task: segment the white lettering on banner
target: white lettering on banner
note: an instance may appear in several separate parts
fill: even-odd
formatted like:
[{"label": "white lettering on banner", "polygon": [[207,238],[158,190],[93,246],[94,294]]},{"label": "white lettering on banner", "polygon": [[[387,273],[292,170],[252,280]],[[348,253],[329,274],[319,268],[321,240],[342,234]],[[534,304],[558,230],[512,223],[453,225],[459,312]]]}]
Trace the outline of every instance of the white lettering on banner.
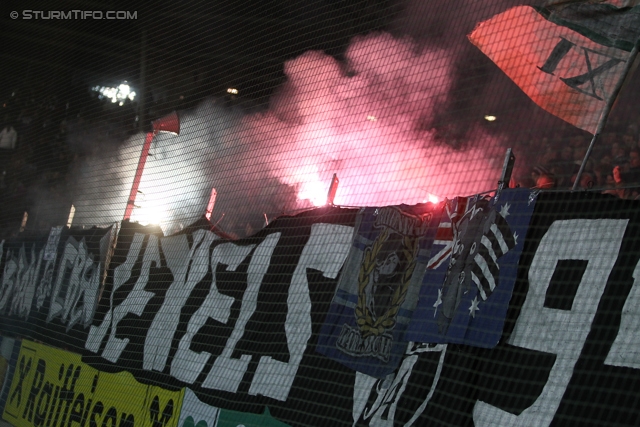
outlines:
[{"label": "white lettering on banner", "polygon": [[58,254],[57,251],[58,245],[61,237],[63,226],[57,226],[51,228],[47,242],[43,250],[42,260],[46,261],[44,269],[36,289],[35,300],[36,298],[36,307],[39,311],[43,307],[47,298],[51,295],[54,280],[55,266]]},{"label": "white lettering on banner", "polygon": [[[529,290],[518,319],[508,343],[523,348],[556,354],[556,359],[544,388],[534,404],[517,416],[481,401],[476,402],[473,412],[475,426],[548,426],[552,421],[571,378],[589,331],[608,278],[617,258],[628,220],[600,219],[596,220],[574,219],[553,222],[541,240],[529,270]],[[571,310],[544,308],[545,297],[558,260],[587,260],[588,264],[576,293]]]},{"label": "white lettering on banner", "polygon": [[36,309],[40,310],[44,305],[46,301],[47,297],[51,296],[53,284],[53,278],[55,271],[55,260],[56,260],[55,256],[53,260],[46,260],[44,270],[38,283],[36,287],[35,299],[36,301]]},{"label": "white lettering on banner", "polygon": [[27,251],[24,244],[23,244],[19,251],[17,259],[13,256],[13,252],[9,251],[7,255],[0,291],[0,311],[10,315],[16,315],[25,319],[28,318],[35,292],[37,282],[42,260],[42,251],[36,255],[35,245],[32,246],[30,261],[28,261],[26,255]]},{"label": "white lettering on banner", "polygon": [[53,286],[53,276],[55,272],[56,258],[55,256],[53,259],[45,262],[44,267],[44,271],[36,287],[36,292],[35,296],[36,302],[36,307],[39,311],[43,307],[47,299],[51,294]]},{"label": "white lettering on banner", "polygon": [[[116,336],[117,325],[127,314],[131,313],[137,316],[141,316],[148,302],[155,294],[144,289],[149,280],[150,270],[153,267],[157,268],[161,266],[161,261],[158,243],[158,237],[150,234],[143,258],[140,274],[133,288],[124,301],[117,307],[113,309],[113,318],[111,322],[111,331],[102,355],[105,359],[115,363],[129,342],[129,338],[118,339]],[[129,279],[131,271],[130,267],[126,267],[129,269],[121,272],[114,269],[114,293],[117,287],[121,286]],[[113,291],[111,295],[113,298]]]},{"label": "white lettering on banner", "polygon": [[280,362],[268,356],[261,357],[249,390],[250,395],[262,395],[282,401],[286,401],[292,385],[312,331],[311,312],[311,301],[307,277],[307,268],[320,270],[326,278],[336,278],[346,258],[352,242],[353,234],[353,227],[340,225],[316,223],[311,228],[311,235],[301,254],[298,264],[294,272],[288,292],[287,305],[288,311],[285,323],[285,330],[289,354],[289,362]]},{"label": "white lettering on banner", "polygon": [[634,283],[622,309],[621,321],[620,328],[605,360],[605,364],[640,369],[640,328],[640,260],[636,265],[633,273]]},{"label": "white lettering on banner", "polygon": [[[354,404],[352,414],[355,427],[362,415],[364,421],[369,420],[369,427],[393,427],[395,423],[395,415],[398,404],[408,384],[415,364],[418,360],[419,354],[429,352],[440,352],[439,360],[430,389],[425,399],[412,416],[405,426],[411,426],[423,412],[436,390],[444,363],[447,344],[438,344],[431,347],[427,344],[416,344],[409,342],[406,354],[407,354],[396,374],[390,374],[383,380],[357,372],[354,388]],[[376,399],[370,407],[366,406],[369,398],[373,392],[377,393]]]},{"label": "white lettering on banner", "polygon": [[[217,287],[216,276],[217,264],[227,265],[227,271],[235,271],[256,245],[241,246],[231,243],[224,243],[217,246],[213,251],[211,257],[211,268],[213,275],[209,292],[201,306],[193,315],[189,321],[186,332],[181,339],[178,348],[171,365],[171,375],[180,380],[190,384],[196,380],[211,355],[206,352],[197,353],[189,349],[192,339],[209,318],[226,324],[229,319],[234,298],[220,293]],[[273,249],[279,238],[280,232],[269,236],[261,244],[252,257],[248,271],[248,286],[245,294],[249,292],[252,284],[251,279],[252,268],[255,264],[256,258],[261,256],[262,252],[261,248],[268,247],[275,238],[266,261],[267,266]],[[244,331],[244,326],[238,325],[239,318],[232,334],[241,326]],[[239,317],[241,317],[245,309],[244,303]],[[258,288],[262,280],[261,275]],[[227,372],[220,372],[222,376]],[[212,371],[216,370],[215,364]],[[225,354],[223,350],[221,357]],[[243,370],[240,375],[244,374]]]},{"label": "white lettering on banner", "polygon": [[369,398],[375,387],[375,391],[380,394],[382,387],[378,387],[380,379],[356,371],[355,375],[353,395],[353,405],[352,409],[353,427],[355,427],[359,420],[367,405]]},{"label": "white lettering on banner", "polygon": [[[7,259],[4,266],[3,274],[0,289],[0,313],[7,314],[7,308],[10,307],[10,303],[14,290],[16,281],[14,278],[18,270],[18,263],[12,258],[12,251],[9,251],[7,255]],[[4,239],[0,245],[0,254],[4,255]]]},{"label": "white lettering on banner", "polygon": [[[240,314],[221,354],[216,358],[210,371],[203,383],[202,387],[229,391],[235,393],[247,369],[251,356],[242,355],[240,359],[231,359],[231,355],[237,343],[243,335],[246,324],[255,311],[257,304],[257,296],[264,276],[270,264],[270,260],[281,233],[275,233],[266,237],[253,254],[247,272],[247,287],[243,296]],[[225,320],[220,320],[220,313],[214,318],[215,311],[212,305],[215,301],[211,301],[203,314],[205,317],[199,321],[198,329],[203,325],[207,318],[211,317],[222,322],[227,323],[230,313],[227,309],[224,314]],[[198,372],[203,368],[206,361],[210,355],[206,352],[205,355],[199,355]],[[198,376],[193,376],[193,381]]]},{"label": "white lettering on banner", "polygon": [[26,260],[26,251],[24,246],[21,248],[19,256],[19,272],[16,278],[13,300],[10,312],[10,316],[14,314],[25,319],[29,316],[39,276],[40,269],[43,257],[42,249],[37,255],[34,244],[31,249],[31,263]]},{"label": "white lettering on banner", "polygon": [[180,235],[161,239],[161,243],[168,267],[173,275],[173,280],[166,293],[163,303],[154,318],[145,338],[143,354],[143,369],[148,370],[163,371],[171,348],[172,341],[180,319],[180,313],[194,287],[202,280],[209,270],[209,251],[211,243],[219,237],[207,230],[197,230],[192,235],[194,241],[190,249],[186,235]]},{"label": "white lettering on banner", "polygon": [[[60,316],[63,323],[67,324],[66,329],[69,330],[81,319],[84,327],[88,327],[92,320],[97,304],[100,281],[101,263],[94,263],[93,254],[89,253],[84,238],[78,243],[73,237],[69,237],[63,253],[51,298],[47,322],[51,322],[55,317]],[[71,270],[70,275],[66,276],[69,269]],[[80,303],[81,307],[77,308]]]},{"label": "white lettering on banner", "polygon": [[16,287],[17,278],[19,269],[18,267],[18,263],[12,256],[12,251],[8,251],[7,258],[4,267],[0,291],[0,313],[8,314],[11,304],[11,300]]},{"label": "white lettering on banner", "polygon": [[[26,257],[27,251],[23,243],[16,260],[12,251],[8,251],[0,286],[0,312],[10,315],[16,315],[22,318],[27,319],[31,310],[33,300],[36,298],[36,308],[40,309],[44,304],[44,300],[51,292],[51,277],[53,273],[54,260],[45,260],[44,274],[40,275],[41,267],[44,256],[45,248],[36,254],[35,243],[31,248],[30,262]],[[4,254],[4,239],[0,244],[0,260]]]},{"label": "white lettering on banner", "polygon": [[[108,329],[111,325],[114,308],[113,304],[114,294],[116,290],[126,282],[130,278],[132,269],[138,258],[143,243],[144,235],[139,233],[135,233],[124,263],[115,268],[114,273],[114,283],[112,291],[110,295],[110,307],[103,320],[100,326],[91,326],[85,345],[85,348],[95,353],[99,351],[100,345]],[[111,334],[115,335],[115,331]]]}]

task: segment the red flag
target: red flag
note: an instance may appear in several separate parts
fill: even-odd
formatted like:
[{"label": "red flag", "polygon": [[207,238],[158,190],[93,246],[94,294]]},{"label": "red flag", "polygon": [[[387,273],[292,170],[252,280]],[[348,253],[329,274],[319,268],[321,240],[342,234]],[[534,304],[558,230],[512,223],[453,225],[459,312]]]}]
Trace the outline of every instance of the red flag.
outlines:
[{"label": "red flag", "polygon": [[[479,24],[469,36],[470,41],[475,45],[497,65],[537,104],[545,110],[574,125],[593,134],[596,130],[603,111],[608,103],[615,95],[615,89],[626,74],[626,63],[630,59],[629,44],[610,39],[612,18],[616,23],[626,11],[609,5],[604,7],[609,13],[602,22],[607,25],[600,34],[593,28],[598,29],[591,18],[582,32],[578,21],[568,22],[567,26],[552,22],[548,17],[557,18],[551,13],[544,14],[529,6],[517,6]],[[632,7],[630,16],[635,20],[639,11]],[[636,22],[627,20],[622,23],[626,31],[627,22]]]}]

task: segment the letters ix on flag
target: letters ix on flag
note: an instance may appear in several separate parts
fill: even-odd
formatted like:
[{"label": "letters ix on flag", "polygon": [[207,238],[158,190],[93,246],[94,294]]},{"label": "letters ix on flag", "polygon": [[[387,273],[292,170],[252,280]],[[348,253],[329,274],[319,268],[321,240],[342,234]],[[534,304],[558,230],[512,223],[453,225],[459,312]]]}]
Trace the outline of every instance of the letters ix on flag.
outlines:
[{"label": "letters ix on flag", "polygon": [[596,131],[603,109],[614,94],[614,90],[619,81],[625,77],[625,65],[630,56],[628,51],[615,47],[610,47],[597,43],[569,28],[549,21],[539,12],[528,6],[517,6],[482,23],[469,35],[469,39],[503,71],[540,107],[577,127],[592,133]]}]

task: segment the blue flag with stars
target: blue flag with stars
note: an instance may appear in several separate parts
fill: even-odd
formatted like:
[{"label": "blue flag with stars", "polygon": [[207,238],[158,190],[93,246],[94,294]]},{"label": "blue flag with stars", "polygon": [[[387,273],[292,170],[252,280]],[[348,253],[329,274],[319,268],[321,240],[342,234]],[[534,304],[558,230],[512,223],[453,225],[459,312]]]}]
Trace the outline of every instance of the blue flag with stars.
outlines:
[{"label": "blue flag with stars", "polygon": [[526,189],[504,189],[498,198],[479,197],[459,198],[448,201],[439,228],[420,292],[419,301],[407,331],[406,339],[417,342],[466,344],[486,348],[493,348],[501,337],[506,314],[516,278],[518,263],[535,203],[536,194]]}]

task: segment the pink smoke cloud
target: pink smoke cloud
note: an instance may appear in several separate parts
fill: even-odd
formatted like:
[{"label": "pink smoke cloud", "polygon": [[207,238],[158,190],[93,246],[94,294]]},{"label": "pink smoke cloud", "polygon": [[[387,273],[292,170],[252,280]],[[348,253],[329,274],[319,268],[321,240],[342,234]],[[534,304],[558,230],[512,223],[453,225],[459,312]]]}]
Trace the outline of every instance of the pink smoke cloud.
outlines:
[{"label": "pink smoke cloud", "polygon": [[[422,203],[435,195],[440,198],[474,194],[496,188],[504,153],[501,142],[491,138],[480,129],[471,129],[475,139],[466,150],[455,150],[435,137],[428,125],[452,86],[453,62],[445,50],[421,47],[412,40],[381,33],[355,38],[347,50],[345,63],[321,52],[311,51],[285,63],[286,82],[271,100],[269,108],[262,113],[240,114],[210,99],[193,110],[181,112],[181,132],[179,136],[157,136],[140,184],[141,196],[131,218],[135,220],[162,214],[163,228],[168,232],[177,231],[204,214],[212,186],[218,191],[212,220],[226,230],[242,235],[251,233],[264,224],[265,213],[272,219],[276,215],[324,203],[333,173],[338,175],[340,182],[334,203],[345,206],[374,206]],[[76,205],[76,218],[87,224],[104,223],[121,220],[144,135],[139,135],[127,141],[116,154],[101,152],[83,169]],[[110,182],[108,193],[100,186]]]},{"label": "pink smoke cloud", "polygon": [[376,205],[423,202],[430,193],[443,198],[484,191],[495,186],[499,172],[500,145],[477,129],[477,139],[483,140],[482,149],[472,148],[465,151],[456,151],[436,141],[432,131],[422,127],[435,114],[435,108],[448,95],[452,82],[452,62],[443,50],[422,48],[408,38],[399,39],[384,33],[355,38],[346,52],[346,66],[322,52],[308,52],[284,65],[288,81],[273,101],[267,113],[245,117],[242,138],[250,140],[252,146],[261,147],[264,165],[283,183],[297,187],[299,199],[309,199],[316,204],[325,197],[333,172],[339,176],[340,184],[334,203],[343,205]]}]

